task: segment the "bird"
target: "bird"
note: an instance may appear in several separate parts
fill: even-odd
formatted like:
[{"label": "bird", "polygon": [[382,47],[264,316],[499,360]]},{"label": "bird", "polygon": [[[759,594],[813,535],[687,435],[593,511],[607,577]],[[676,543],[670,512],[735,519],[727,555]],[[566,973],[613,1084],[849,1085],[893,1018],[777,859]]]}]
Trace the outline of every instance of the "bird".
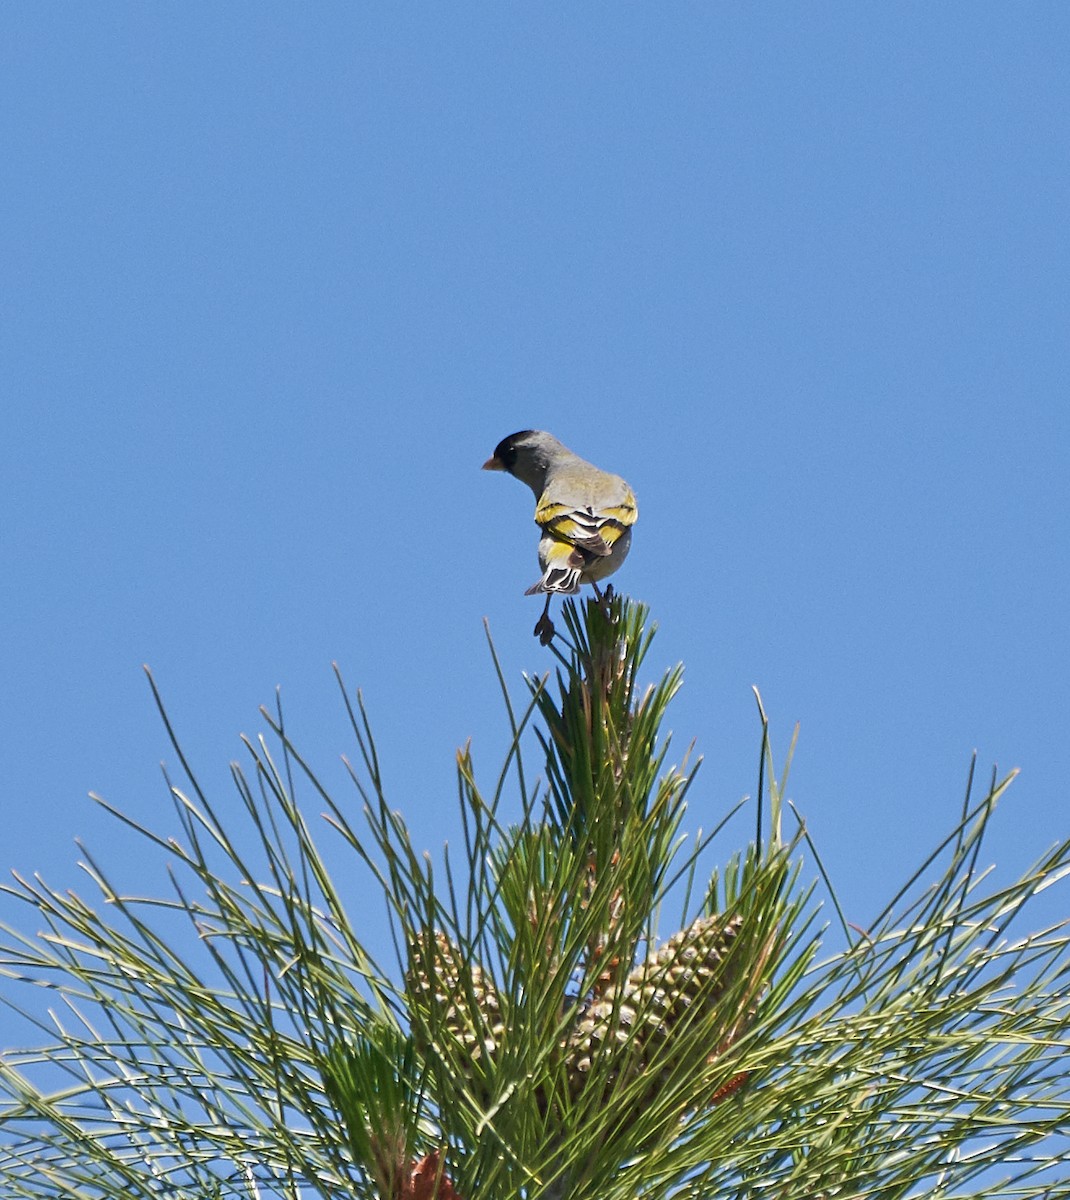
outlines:
[{"label": "bird", "polygon": [[617,570],[627,556],[631,541],[631,527],[639,516],[634,493],[622,477],[601,470],[572,452],[547,431],[523,430],[501,440],[482,469],[507,472],[530,487],[536,498],[535,520],[542,532],[537,551],[543,574],[524,594],[546,593],[546,604],[534,632],[546,646],[555,634],[548,610],[554,594],[575,595],[583,583],[590,583],[601,600],[597,583]]}]

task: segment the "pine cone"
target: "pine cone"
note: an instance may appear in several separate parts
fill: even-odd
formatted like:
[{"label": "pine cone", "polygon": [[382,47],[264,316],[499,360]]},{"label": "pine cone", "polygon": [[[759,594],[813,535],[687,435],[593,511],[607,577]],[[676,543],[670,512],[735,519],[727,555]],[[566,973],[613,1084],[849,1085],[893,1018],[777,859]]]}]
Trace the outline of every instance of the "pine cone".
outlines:
[{"label": "pine cone", "polygon": [[[717,1009],[742,964],[724,963],[743,922],[739,914],[727,919],[722,914],[699,919],[675,935],[631,972],[621,987],[611,987],[588,1008],[567,1041],[570,1092],[575,1098],[587,1085],[595,1068],[595,1076],[604,1082],[607,1092],[621,1079],[650,1073],[650,1088],[643,1101],[656,1094],[679,1064],[670,1047],[673,1035],[684,1020],[695,1020],[695,1003],[707,1010]],[[743,1028],[750,1011],[743,1011],[734,1021],[726,1014],[723,1037],[715,1053],[723,1053]],[[596,1064],[601,1054],[610,1055],[609,1061],[597,1069]],[[695,1047],[684,1042],[683,1051],[693,1055]]]},{"label": "pine cone", "polygon": [[504,1028],[499,996],[493,981],[479,965],[465,962],[459,949],[444,933],[437,931],[431,937],[412,944],[407,982],[413,1006],[413,1030],[424,1050],[433,1042],[468,1082],[482,1074],[486,1064],[492,1062],[502,1039]]}]

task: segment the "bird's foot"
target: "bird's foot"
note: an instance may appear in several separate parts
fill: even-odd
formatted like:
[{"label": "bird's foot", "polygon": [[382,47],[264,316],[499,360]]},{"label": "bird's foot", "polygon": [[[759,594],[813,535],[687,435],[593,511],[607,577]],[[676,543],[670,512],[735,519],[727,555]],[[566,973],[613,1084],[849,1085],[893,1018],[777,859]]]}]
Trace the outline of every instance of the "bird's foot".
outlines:
[{"label": "bird's foot", "polygon": [[596,584],[592,583],[592,587],[594,591],[597,605],[604,617],[608,620],[611,618],[611,608],[615,593],[612,584],[607,585],[605,592],[600,591]]},{"label": "bird's foot", "polygon": [[533,631],[534,635],[539,638],[541,646],[549,646],[555,634],[555,627],[547,612],[544,612],[536,624]]}]

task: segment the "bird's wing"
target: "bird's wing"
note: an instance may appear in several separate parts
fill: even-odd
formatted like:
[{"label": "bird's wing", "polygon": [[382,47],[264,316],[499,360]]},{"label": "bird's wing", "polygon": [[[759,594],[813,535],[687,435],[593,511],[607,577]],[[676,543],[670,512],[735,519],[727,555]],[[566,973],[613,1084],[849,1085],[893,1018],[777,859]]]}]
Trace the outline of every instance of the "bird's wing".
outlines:
[{"label": "bird's wing", "polygon": [[544,494],[536,507],[535,518],[537,524],[546,532],[557,538],[598,556],[609,556],[614,544],[637,518],[637,506],[631,489],[625,486],[623,495],[618,502],[606,505],[580,505],[555,500]]}]

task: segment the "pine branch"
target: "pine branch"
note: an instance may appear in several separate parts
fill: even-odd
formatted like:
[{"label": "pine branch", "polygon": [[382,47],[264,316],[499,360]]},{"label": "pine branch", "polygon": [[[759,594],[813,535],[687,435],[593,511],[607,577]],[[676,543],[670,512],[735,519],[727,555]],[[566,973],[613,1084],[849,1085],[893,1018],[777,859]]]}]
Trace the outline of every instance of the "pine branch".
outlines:
[{"label": "pine branch", "polygon": [[[9,924],[0,936],[2,997],[32,1045],[0,1055],[0,1198],[356,1196],[386,1200],[689,1200],[818,1197],[1070,1197],[1070,931],[1031,924],[1032,899],[1070,872],[1070,843],[1061,842],[1012,883],[995,886],[983,869],[983,842],[1011,778],[966,801],[958,825],[865,932],[822,929],[811,842],[783,837],[787,764],[777,773],[763,707],[755,840],[712,861],[728,826],[689,839],[683,832],[697,765],[672,764],[665,719],[682,671],[643,681],[654,631],[644,607],[615,596],[606,603],[566,604],[553,679],[530,679],[527,709],[506,699],[512,741],[485,794],[469,747],[459,752],[455,772],[464,830],[463,857],[432,858],[388,796],[364,701],[343,692],[359,748],[351,774],[365,805],[363,828],[352,822],[290,741],[279,706],[233,776],[241,807],[213,803],[196,779],[165,716],[186,779],[168,784],[177,832],[148,830],[111,808],[167,866],[169,885],[154,897],[131,897],[100,861],[85,855],[91,901],[18,875],[4,897],[39,933]],[[369,890],[381,894],[398,962],[378,962],[358,933],[342,884],[359,870],[362,916]],[[353,867],[333,877],[308,820],[305,794],[327,811],[327,825]],[[541,780],[521,753],[530,722],[543,755]],[[34,1003],[43,986],[54,1007]]]}]

